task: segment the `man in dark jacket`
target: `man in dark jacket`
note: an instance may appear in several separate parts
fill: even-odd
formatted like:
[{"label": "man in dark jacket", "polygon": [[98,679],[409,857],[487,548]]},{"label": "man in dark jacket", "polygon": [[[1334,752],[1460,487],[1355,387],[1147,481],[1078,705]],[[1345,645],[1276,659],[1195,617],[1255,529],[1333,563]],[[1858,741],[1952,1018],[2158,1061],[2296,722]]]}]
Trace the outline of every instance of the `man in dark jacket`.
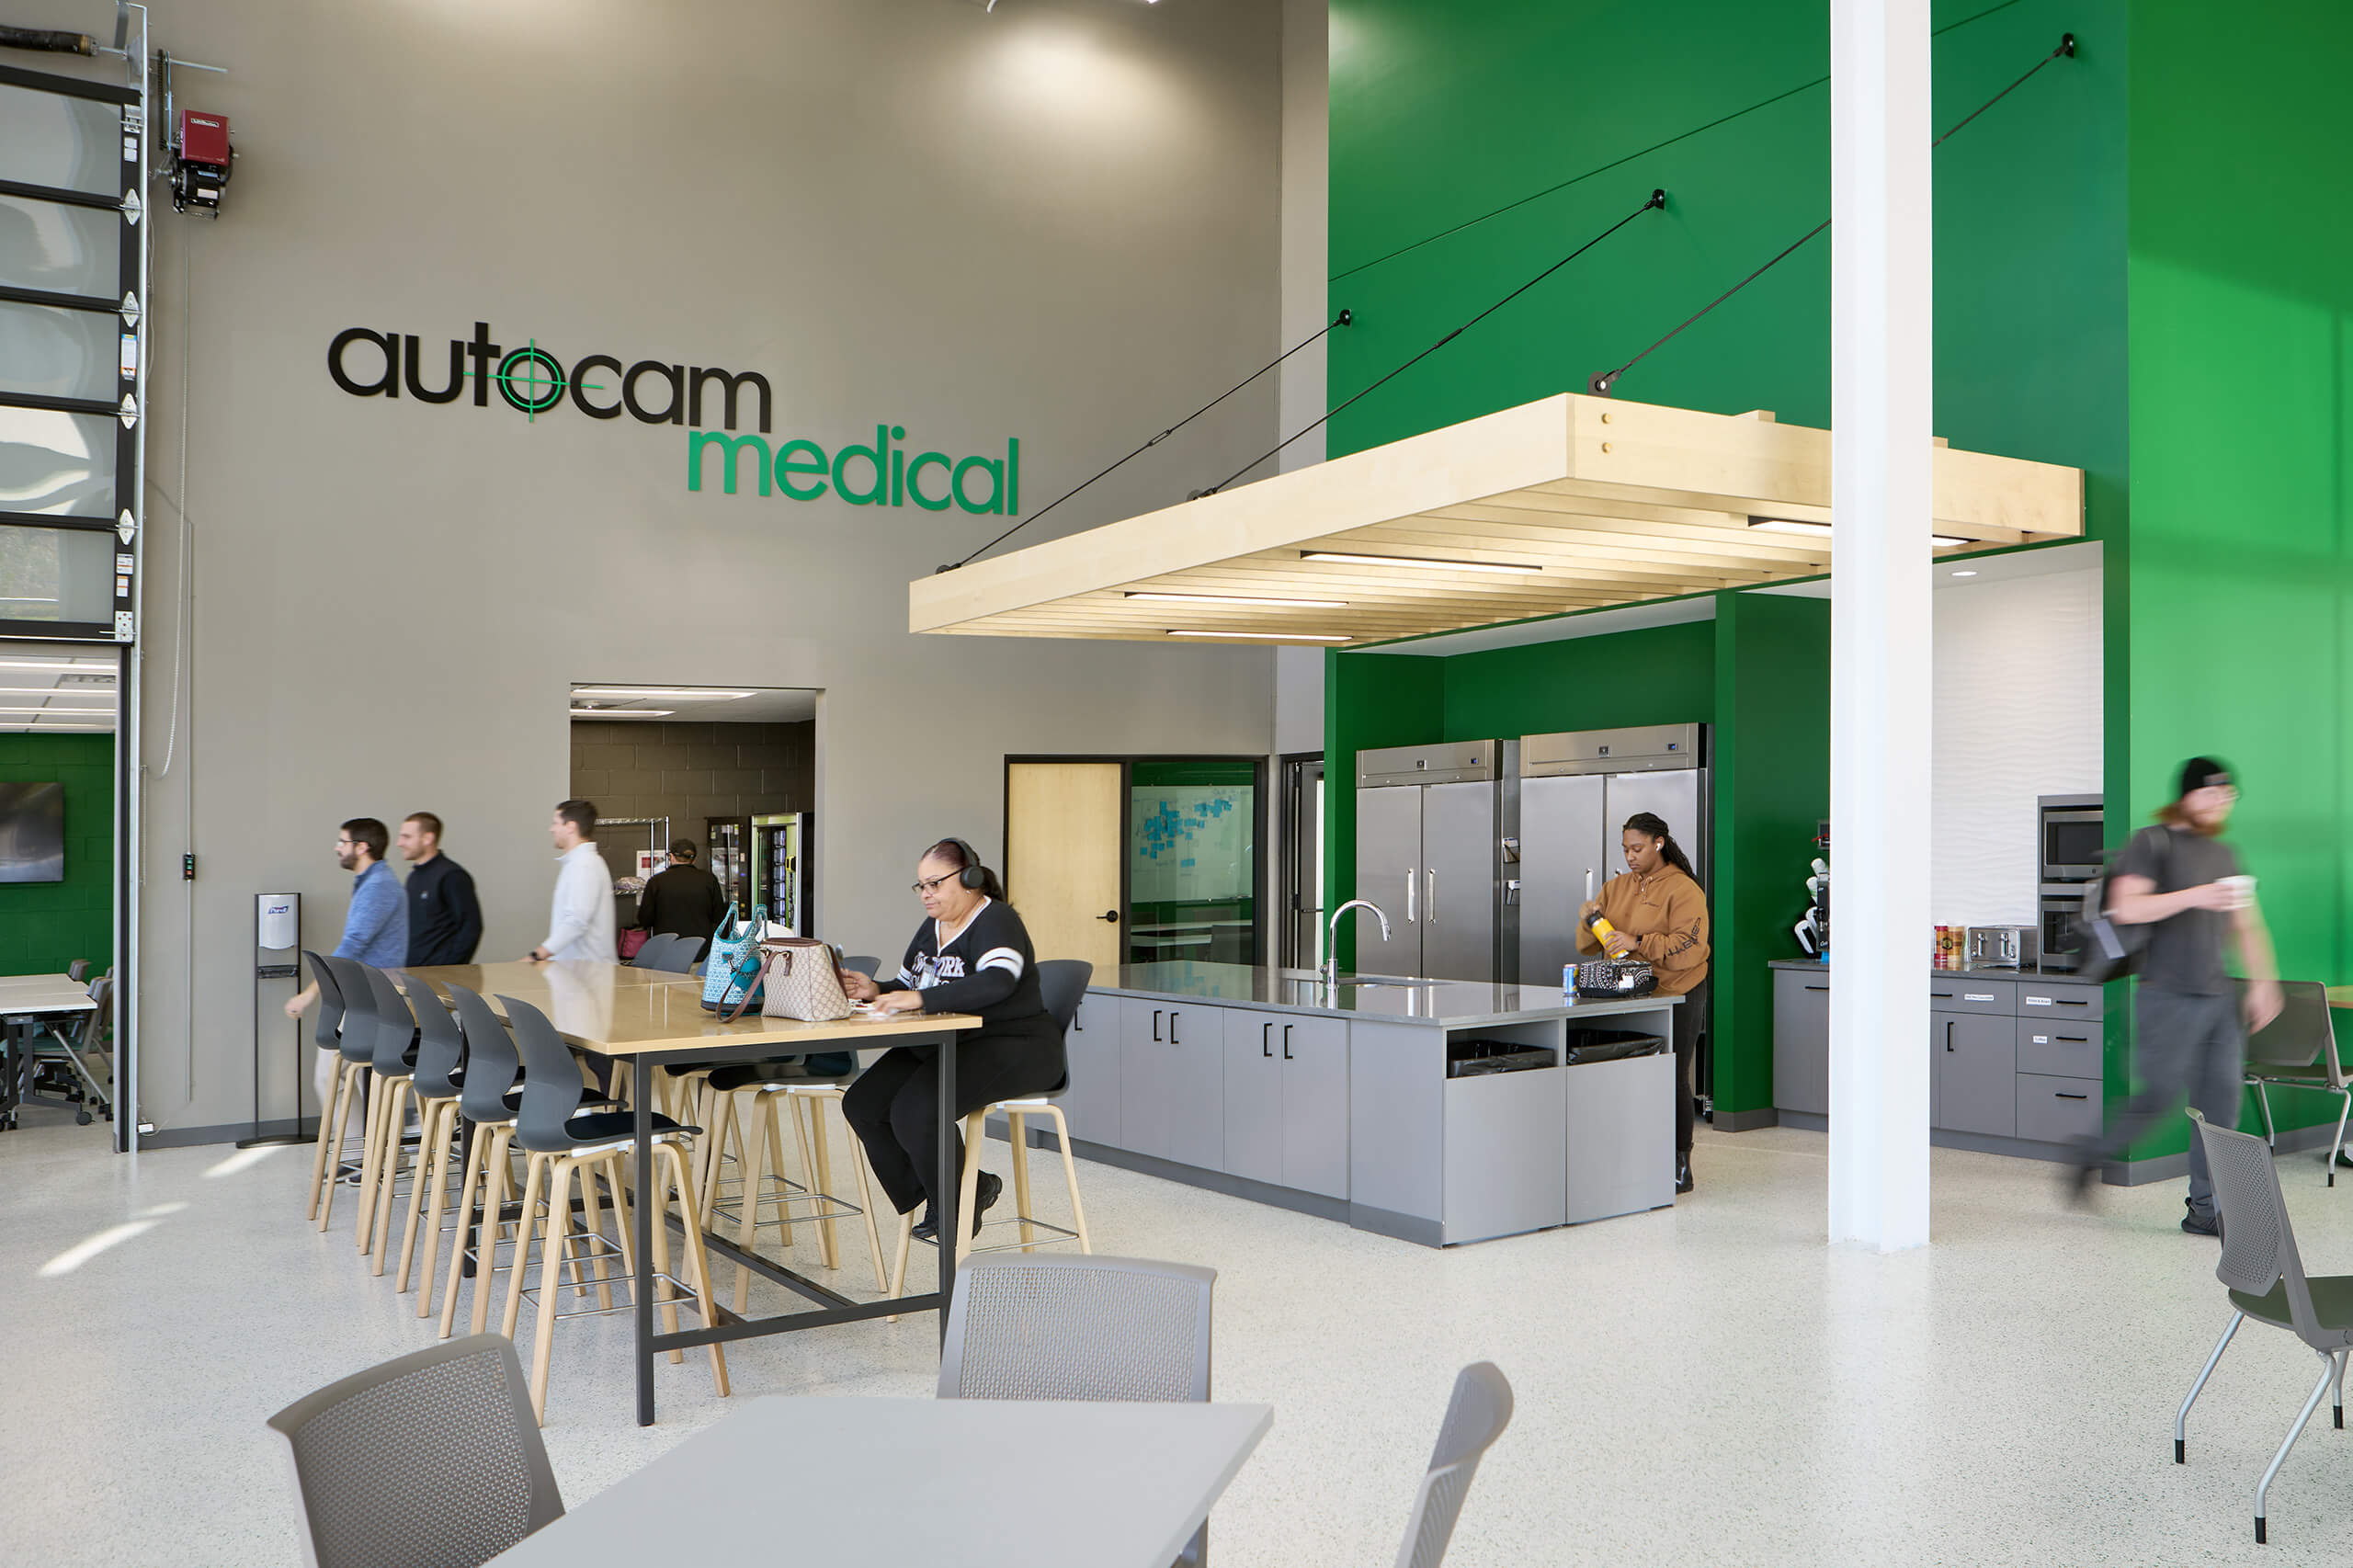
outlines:
[{"label": "man in dark jacket", "polygon": [[639,898],[636,925],[652,934],[710,937],[728,913],[729,903],[716,877],[696,863],[699,846],[690,838],[679,838],[671,844],[668,854],[669,865],[648,881]]},{"label": "man in dark jacket", "polygon": [[440,851],[442,820],[430,812],[418,812],[404,819],[396,844],[412,867],[405,888],[408,911],[407,967],[472,964],[483,929],[483,914],[471,874]]}]

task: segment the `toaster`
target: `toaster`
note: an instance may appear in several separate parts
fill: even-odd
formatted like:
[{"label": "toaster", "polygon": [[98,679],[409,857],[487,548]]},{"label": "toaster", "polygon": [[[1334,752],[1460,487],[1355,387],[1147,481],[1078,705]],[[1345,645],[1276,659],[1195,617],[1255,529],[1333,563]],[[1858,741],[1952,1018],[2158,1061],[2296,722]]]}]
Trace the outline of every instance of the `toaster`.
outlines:
[{"label": "toaster", "polygon": [[2016,969],[2035,966],[2039,958],[2039,928],[2029,926],[1970,926],[1966,931],[1965,960],[1971,967]]}]

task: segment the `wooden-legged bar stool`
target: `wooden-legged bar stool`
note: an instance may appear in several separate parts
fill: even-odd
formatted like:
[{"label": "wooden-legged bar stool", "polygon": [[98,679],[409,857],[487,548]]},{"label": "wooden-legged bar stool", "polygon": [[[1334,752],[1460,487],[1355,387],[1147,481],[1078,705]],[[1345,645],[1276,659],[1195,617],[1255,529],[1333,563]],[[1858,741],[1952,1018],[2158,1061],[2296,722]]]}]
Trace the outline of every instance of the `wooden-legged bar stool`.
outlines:
[{"label": "wooden-legged bar stool", "polygon": [[[571,1052],[543,1012],[516,998],[500,996],[525,1072],[516,1137],[529,1155],[523,1206],[525,1228],[510,1276],[504,1328],[512,1339],[524,1293],[522,1251],[543,1184],[547,1198],[542,1222],[532,1382],[534,1410],[543,1422],[554,1326],[559,1316],[612,1310],[594,1180],[600,1170],[609,1184],[624,1267],[635,1273],[626,1159],[637,1153],[633,1112],[579,1110],[584,1085]],[[719,1323],[709,1277],[700,1213],[687,1156],[694,1129],[658,1113],[653,1122],[654,1154],[664,1179],[663,1208],[675,1196],[685,1229],[688,1280],[680,1283],[671,1273],[666,1213],[653,1216],[654,1278],[665,1332],[677,1333],[678,1289],[688,1290],[706,1327]],[[571,1190],[575,1176],[581,1180],[599,1306],[560,1315],[555,1305],[573,1244]],[[730,1393],[723,1348],[715,1341],[708,1346],[715,1392],[722,1397]],[[574,1261],[575,1290],[586,1288]]]},{"label": "wooden-legged bar stool", "polygon": [[[457,1020],[426,983],[404,973],[392,978],[406,991],[406,1005],[417,1022],[419,1041],[411,1090],[420,1108],[421,1134],[402,1243],[396,1293],[409,1290],[420,1226],[425,1230],[426,1249],[418,1290],[417,1317],[430,1316],[434,1272],[449,1194],[450,1155],[456,1134],[463,1084],[464,1039]],[[381,1224],[376,1272],[381,1276],[389,1244],[389,1216]]]},{"label": "wooden-legged bar stool", "polygon": [[[381,1220],[388,1227],[392,1198],[405,1145],[404,1131],[415,1051],[416,1024],[404,999],[382,970],[363,963],[358,966],[374,1000],[376,1016],[375,1048],[369,1073],[368,1142],[360,1184],[360,1210],[355,1228],[357,1249],[366,1254],[377,1245]],[[376,1273],[382,1272],[381,1256],[377,1256]]]},{"label": "wooden-legged bar stool", "polygon": [[[1052,1240],[1075,1240],[1082,1254],[1092,1250],[1076,1176],[1067,1120],[1056,1100],[1070,1086],[1067,1068],[1061,1081],[1041,1094],[1013,1097],[983,1106],[963,1119],[964,1151],[961,1167],[957,1209],[961,1232],[954,1241],[959,1263],[975,1251],[1031,1250],[1040,1244],[1039,1231],[1053,1232]],[[1005,1114],[1013,1161],[1014,1215],[986,1224],[1014,1224],[1019,1228],[1019,1241],[976,1248],[972,1218],[987,1117]],[[1026,1124],[1033,1117],[1051,1118],[1056,1131],[1075,1228],[1066,1228],[1038,1219],[1032,1207]],[[1092,974],[1092,965],[1083,960],[1057,960],[1039,962],[1039,978],[1045,1007],[1067,1033]],[[914,1215],[899,1216],[899,1232],[889,1296],[902,1296],[913,1235]]]},{"label": "wooden-legged bar stool", "polygon": [[[817,1228],[821,1259],[827,1269],[839,1268],[836,1221],[854,1213],[863,1220],[879,1290],[887,1283],[863,1148],[853,1134],[848,1136],[858,1198],[834,1194],[826,1105],[830,1100],[838,1118],[841,1096],[854,1072],[782,1079],[760,1075],[765,1062],[718,1068],[707,1084],[714,1114],[710,1141],[715,1146],[721,1123],[730,1123],[746,1131],[737,1168],[741,1173],[736,1199],[737,1247],[753,1252],[764,1209],[772,1210],[783,1247],[792,1246],[791,1226],[796,1218]],[[784,1121],[789,1119],[799,1157],[800,1177],[796,1182],[784,1169]],[[717,1224],[713,1196],[722,1185],[715,1153],[707,1166],[706,1210]],[[751,1268],[738,1268],[733,1306],[738,1313],[746,1311]],[[795,1216],[794,1204],[812,1205],[809,1211]]]},{"label": "wooden-legged bar stool", "polygon": [[[369,1103],[363,1123],[371,1123],[379,1105],[369,1090],[378,1029],[372,990],[358,961],[328,955],[322,960],[338,985],[345,1009],[339,1024],[337,1047],[340,1056],[332,1104],[323,1111],[321,1164],[325,1167],[319,1202],[313,1206],[318,1228],[323,1233],[329,1227],[336,1187],[343,1184],[340,1152],[345,1145],[354,1108],[364,1099]],[[360,1152],[360,1187],[367,1193],[370,1141],[363,1124]]]},{"label": "wooden-legged bar stool", "polygon": [[340,1141],[331,1134],[334,1106],[342,1087],[345,1063],[340,1052],[340,1032],[346,1010],[340,985],[323,955],[305,949],[301,955],[310,969],[319,994],[319,1005],[313,1023],[313,1042],[319,1052],[335,1052],[335,1070],[329,1080],[327,1096],[320,1108],[320,1120],[306,1220],[317,1220],[331,1165],[337,1178],[341,1176]]},{"label": "wooden-legged bar stool", "polygon": [[[506,1025],[479,993],[453,983],[448,988],[466,1040],[466,1074],[460,1088],[460,1112],[473,1127],[455,1209],[456,1233],[441,1301],[439,1331],[443,1339],[452,1335],[464,1263],[472,1256],[475,1265],[471,1333],[483,1334],[496,1273],[496,1258],[506,1223],[503,1217],[511,1187],[510,1155],[519,1099],[519,1055]],[[517,1222],[517,1254],[527,1216]],[[470,1248],[466,1239],[471,1229],[476,1238]]]}]

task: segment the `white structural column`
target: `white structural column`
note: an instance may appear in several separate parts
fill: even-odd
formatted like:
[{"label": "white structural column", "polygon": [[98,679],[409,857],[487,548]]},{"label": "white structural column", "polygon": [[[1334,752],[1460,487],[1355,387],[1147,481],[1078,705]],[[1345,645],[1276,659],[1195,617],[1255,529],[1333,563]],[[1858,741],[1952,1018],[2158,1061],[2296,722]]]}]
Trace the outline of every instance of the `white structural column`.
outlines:
[{"label": "white structural column", "polygon": [[1833,499],[1831,763],[1834,975],[1830,1014],[1828,1238],[1887,1250],[1924,1245],[1928,1240],[1927,833],[1930,789],[1932,291],[1928,0],[1831,0]]}]

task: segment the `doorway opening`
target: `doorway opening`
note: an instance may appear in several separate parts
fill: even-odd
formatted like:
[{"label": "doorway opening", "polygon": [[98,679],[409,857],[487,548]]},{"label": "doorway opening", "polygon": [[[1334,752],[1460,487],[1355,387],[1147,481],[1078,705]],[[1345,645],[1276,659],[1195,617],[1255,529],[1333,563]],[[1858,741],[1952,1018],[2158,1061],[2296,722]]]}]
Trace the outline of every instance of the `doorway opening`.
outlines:
[{"label": "doorway opening", "polygon": [[625,947],[644,926],[640,897],[649,881],[676,862],[700,867],[717,880],[723,907],[738,919],[759,914],[799,936],[814,927],[821,892],[814,828],[817,689],[666,686],[631,681],[581,681],[571,688],[571,794],[597,807],[597,845],[615,880],[616,926]]},{"label": "doorway opening", "polygon": [[1280,877],[1277,895],[1282,915],[1279,963],[1291,969],[1321,966],[1326,934],[1323,917],[1324,758],[1319,754],[1291,754],[1281,758]]}]

